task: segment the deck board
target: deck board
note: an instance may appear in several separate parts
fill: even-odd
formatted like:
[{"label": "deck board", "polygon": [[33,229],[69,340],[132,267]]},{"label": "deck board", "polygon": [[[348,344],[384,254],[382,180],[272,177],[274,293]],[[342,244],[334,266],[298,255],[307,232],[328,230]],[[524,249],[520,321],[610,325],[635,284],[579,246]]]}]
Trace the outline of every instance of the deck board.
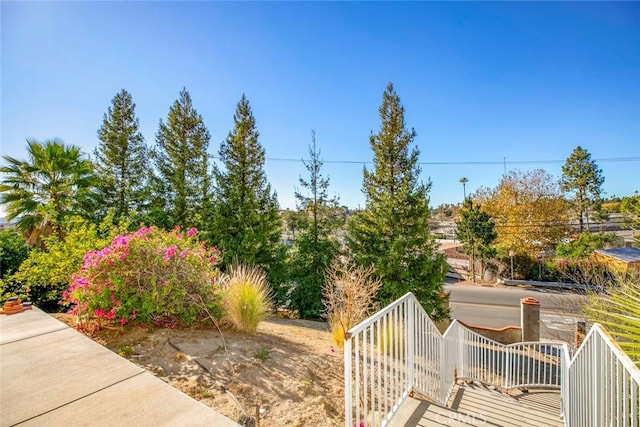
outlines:
[{"label": "deck board", "polygon": [[388,427],[406,427],[455,426],[478,426],[559,427],[563,425],[560,415],[560,397],[558,392],[554,390],[532,390],[526,394],[517,390],[511,392],[507,395],[477,383],[463,383],[455,387],[447,406],[442,406],[426,400],[421,400],[414,398],[407,398],[398,411],[390,421]]}]

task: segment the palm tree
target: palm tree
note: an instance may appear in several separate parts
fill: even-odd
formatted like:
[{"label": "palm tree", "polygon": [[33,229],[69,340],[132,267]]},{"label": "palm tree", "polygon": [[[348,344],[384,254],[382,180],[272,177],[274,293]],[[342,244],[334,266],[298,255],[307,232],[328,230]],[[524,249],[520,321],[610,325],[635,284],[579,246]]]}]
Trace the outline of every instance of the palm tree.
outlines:
[{"label": "palm tree", "polygon": [[632,272],[620,273],[616,280],[616,285],[608,288],[604,293],[591,293],[587,303],[582,309],[590,321],[601,323],[630,358],[634,361],[636,365],[640,366],[640,278]]},{"label": "palm tree", "polygon": [[462,183],[463,187],[463,203],[466,199],[466,184],[469,180],[467,179],[469,178],[463,177],[461,178],[460,178],[459,182]]},{"label": "palm tree", "polygon": [[65,215],[81,213],[83,202],[91,192],[94,186],[94,178],[92,172],[92,165],[89,160],[84,159],[79,148],[71,145],[65,145],[62,141],[55,139],[42,143],[35,140],[27,140],[28,160],[19,160],[9,156],[3,156],[6,164],[0,167],[0,171],[4,176],[0,184],[0,204],[5,205],[8,221],[18,218],[17,228],[23,233],[30,247],[41,245],[41,238],[55,232],[59,238],[64,238],[62,224]]}]

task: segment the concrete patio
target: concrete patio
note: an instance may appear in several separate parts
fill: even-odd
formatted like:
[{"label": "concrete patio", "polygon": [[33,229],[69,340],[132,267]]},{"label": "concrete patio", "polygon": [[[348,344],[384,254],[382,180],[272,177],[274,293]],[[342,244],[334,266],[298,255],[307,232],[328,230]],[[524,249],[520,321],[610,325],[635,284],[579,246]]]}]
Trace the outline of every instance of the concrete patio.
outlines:
[{"label": "concrete patio", "polygon": [[162,381],[153,375],[36,308],[15,315],[0,315],[0,426],[53,426],[57,425],[74,426],[81,425],[104,426],[237,426],[234,422]]}]

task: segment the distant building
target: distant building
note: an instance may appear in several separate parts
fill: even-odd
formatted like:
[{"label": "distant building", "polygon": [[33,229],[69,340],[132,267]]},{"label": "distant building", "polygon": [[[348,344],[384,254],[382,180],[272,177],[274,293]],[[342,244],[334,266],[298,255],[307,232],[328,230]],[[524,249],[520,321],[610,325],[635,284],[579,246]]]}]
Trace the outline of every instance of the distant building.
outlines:
[{"label": "distant building", "polygon": [[639,273],[640,273],[640,248],[628,247],[616,248],[596,250],[593,255],[598,259],[606,263],[615,268],[625,272],[632,269]]}]

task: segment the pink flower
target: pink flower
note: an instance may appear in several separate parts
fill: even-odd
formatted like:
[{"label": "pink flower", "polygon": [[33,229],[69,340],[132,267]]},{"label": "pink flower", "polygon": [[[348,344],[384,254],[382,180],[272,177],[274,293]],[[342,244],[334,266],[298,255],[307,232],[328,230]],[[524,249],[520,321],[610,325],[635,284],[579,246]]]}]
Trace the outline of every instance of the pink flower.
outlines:
[{"label": "pink flower", "polygon": [[105,315],[105,311],[101,309],[95,309],[94,311],[94,315],[97,317],[103,317]]},{"label": "pink flower", "polygon": [[186,257],[188,252],[186,251],[188,250],[184,250],[180,252],[179,257],[184,258]]},{"label": "pink flower", "polygon": [[176,253],[178,249],[177,248],[175,245],[170,247],[165,250],[165,254],[163,258],[165,261],[169,261]]},{"label": "pink flower", "polygon": [[119,246],[126,246],[128,243],[129,237],[125,235],[119,235],[115,237],[112,242],[112,245]]},{"label": "pink flower", "polygon": [[121,317],[119,320],[120,324],[123,326],[125,325],[127,321],[126,320],[124,317]]},{"label": "pink flower", "polygon": [[72,287],[73,289],[80,288],[88,287],[90,284],[87,278],[83,276],[77,275],[73,275],[74,282],[73,280]]},{"label": "pink flower", "polygon": [[136,237],[142,237],[153,232],[153,228],[151,227],[142,227],[133,235]]},{"label": "pink flower", "polygon": [[197,234],[198,232],[198,230],[194,227],[190,228],[186,233],[187,237],[191,237]]},{"label": "pink flower", "polygon": [[112,320],[115,316],[115,309],[112,308],[106,315],[107,320]]}]

